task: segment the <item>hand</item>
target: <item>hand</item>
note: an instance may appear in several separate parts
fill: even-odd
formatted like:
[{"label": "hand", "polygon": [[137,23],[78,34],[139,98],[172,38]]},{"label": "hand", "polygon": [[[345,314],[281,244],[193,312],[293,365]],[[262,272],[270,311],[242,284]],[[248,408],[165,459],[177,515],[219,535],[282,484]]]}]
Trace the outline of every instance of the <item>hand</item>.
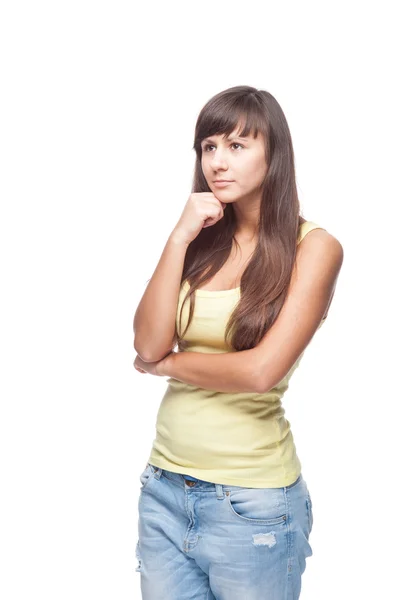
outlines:
[{"label": "hand", "polygon": [[165,365],[166,361],[170,356],[170,354],[175,354],[173,351],[159,361],[151,362],[146,362],[141,359],[139,355],[136,355],[133,366],[138,371],[145,374],[147,373],[152,374],[158,376],[164,376],[163,369]]},{"label": "hand", "polygon": [[155,375],[159,375],[158,370],[158,366],[160,362],[162,362],[163,358],[161,361],[149,362],[147,362],[143,361],[139,355],[136,355],[136,357],[133,364],[134,368],[141,373],[147,374],[145,373],[147,373]]},{"label": "hand", "polygon": [[190,244],[195,239],[202,229],[213,225],[223,218],[226,203],[221,202],[212,192],[200,192],[196,193],[191,193],[188,199],[178,222],[172,233],[176,237],[183,240],[186,244]]}]

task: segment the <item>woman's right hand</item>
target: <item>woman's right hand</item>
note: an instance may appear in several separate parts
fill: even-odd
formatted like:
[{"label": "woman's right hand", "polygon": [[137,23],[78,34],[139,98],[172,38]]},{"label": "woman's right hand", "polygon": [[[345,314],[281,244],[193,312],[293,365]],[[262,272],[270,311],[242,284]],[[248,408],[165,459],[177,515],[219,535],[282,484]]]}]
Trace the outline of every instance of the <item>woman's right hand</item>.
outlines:
[{"label": "woman's right hand", "polygon": [[178,236],[188,244],[196,238],[199,233],[203,228],[211,226],[217,223],[224,215],[224,209],[226,204],[218,200],[212,192],[203,192],[199,193],[191,193],[187,201],[180,218],[173,231],[174,235]]}]

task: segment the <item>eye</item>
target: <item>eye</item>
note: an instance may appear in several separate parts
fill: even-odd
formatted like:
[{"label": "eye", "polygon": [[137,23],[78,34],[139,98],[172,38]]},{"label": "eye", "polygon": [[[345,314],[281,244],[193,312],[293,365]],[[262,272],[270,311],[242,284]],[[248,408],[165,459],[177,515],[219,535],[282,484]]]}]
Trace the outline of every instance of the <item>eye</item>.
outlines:
[{"label": "eye", "polygon": [[[203,149],[206,153],[210,147],[214,147],[214,145],[210,144],[206,144],[203,148]],[[234,143],[234,142],[229,146],[238,146],[242,148],[244,148],[244,146],[243,145],[239,143]]]}]

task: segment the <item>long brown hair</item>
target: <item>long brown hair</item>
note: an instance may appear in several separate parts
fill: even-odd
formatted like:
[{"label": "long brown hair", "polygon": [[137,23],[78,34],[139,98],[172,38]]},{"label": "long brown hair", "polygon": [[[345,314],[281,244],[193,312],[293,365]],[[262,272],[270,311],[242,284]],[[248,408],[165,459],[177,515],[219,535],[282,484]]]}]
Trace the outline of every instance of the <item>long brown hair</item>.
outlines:
[{"label": "long brown hair", "polygon": [[[278,102],[269,92],[243,85],[230,88],[212,97],[201,110],[196,123],[193,149],[197,152],[191,193],[211,192],[203,173],[201,165],[202,148],[201,141],[206,137],[223,134],[226,138],[240,124],[245,125],[238,134],[242,136],[262,134],[265,141],[265,158],[267,166],[267,173],[262,185],[262,195],[258,228],[257,246],[241,278],[240,287],[240,299],[229,319],[225,333],[225,343],[233,349],[239,351],[255,347],[276,319],[284,303],[295,262],[299,226],[306,220],[301,216],[295,177],[294,152],[289,128],[284,114]],[[188,322],[184,331],[180,336],[182,315],[180,310],[180,327],[176,333],[176,339],[180,352],[188,345],[183,338],[192,320],[195,306],[195,290],[211,278],[219,271],[230,255],[233,243],[237,243],[235,233],[237,224],[232,204],[227,204],[222,218],[214,225],[203,229],[189,245],[185,257],[181,282],[188,281],[190,286],[181,306],[189,299],[190,303]]]}]

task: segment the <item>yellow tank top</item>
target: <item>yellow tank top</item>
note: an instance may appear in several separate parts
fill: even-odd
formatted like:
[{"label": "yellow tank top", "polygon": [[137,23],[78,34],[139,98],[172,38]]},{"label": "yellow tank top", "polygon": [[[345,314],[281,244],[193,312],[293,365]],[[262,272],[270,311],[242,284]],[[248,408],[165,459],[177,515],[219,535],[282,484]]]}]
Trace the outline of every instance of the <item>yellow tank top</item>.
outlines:
[{"label": "yellow tank top", "polygon": [[[198,478],[209,482],[257,488],[287,486],[294,482],[301,472],[301,464],[297,455],[292,433],[281,400],[288,387],[290,379],[305,352],[303,352],[282,380],[272,389],[266,393],[229,393],[208,390],[170,378],[158,411],[156,423],[156,432],[148,462],[160,468]],[[224,341],[225,328],[231,313],[239,300],[240,288],[219,291],[197,290],[193,319],[184,337],[189,344],[185,351],[219,353],[230,351]],[[322,228],[313,222],[307,221],[300,226],[298,234],[298,244],[311,229]],[[177,328],[181,305],[189,285],[185,281],[181,286],[176,317]],[[189,305],[188,300],[183,307],[182,326],[184,331],[188,319]]]}]

